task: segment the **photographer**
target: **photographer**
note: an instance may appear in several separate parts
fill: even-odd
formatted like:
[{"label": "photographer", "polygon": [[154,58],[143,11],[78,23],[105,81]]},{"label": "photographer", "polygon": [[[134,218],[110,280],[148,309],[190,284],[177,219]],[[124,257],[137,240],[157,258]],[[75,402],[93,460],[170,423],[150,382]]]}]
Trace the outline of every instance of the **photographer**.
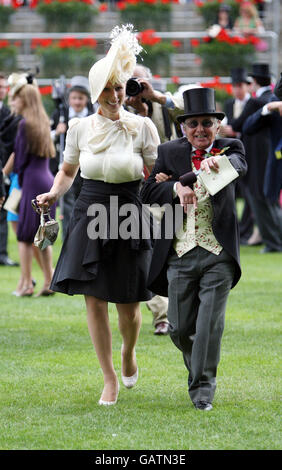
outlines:
[{"label": "photographer", "polygon": [[[54,176],[56,175],[59,169],[60,161],[60,153],[64,150],[66,133],[68,129],[69,120],[75,117],[85,117],[93,113],[93,108],[89,96],[89,87],[87,78],[82,76],[74,76],[71,80],[71,85],[68,91],[68,101],[65,100],[65,91],[62,86],[57,92],[55,99],[57,106],[51,117],[51,136],[54,142],[56,149],[56,158],[50,161],[50,169]],[[80,172],[78,172],[73,184],[69,191],[63,196],[62,214],[63,239],[65,236],[74,202],[78,196],[81,188],[81,181]],[[63,145],[60,141],[60,136],[63,135]],[[61,144],[64,147],[61,149]]]},{"label": "photographer", "polygon": [[[180,114],[184,107],[182,96],[178,98],[169,92],[164,93],[153,88],[152,79],[152,75],[150,69],[141,65],[137,65],[135,68],[133,77],[137,79],[137,81],[140,85],[138,94],[134,96],[128,96],[126,102],[128,110],[145,117],[150,117],[156,126],[157,128],[161,143],[174,139],[180,136],[180,131],[175,117]],[[127,95],[128,93],[128,85],[127,87]]]}]

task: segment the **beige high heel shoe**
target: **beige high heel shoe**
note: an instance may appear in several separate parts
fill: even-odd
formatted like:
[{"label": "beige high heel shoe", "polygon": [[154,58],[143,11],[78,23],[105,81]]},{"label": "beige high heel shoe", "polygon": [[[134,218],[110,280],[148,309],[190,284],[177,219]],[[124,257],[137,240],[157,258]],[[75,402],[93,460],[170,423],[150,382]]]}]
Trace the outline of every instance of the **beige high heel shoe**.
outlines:
[{"label": "beige high heel shoe", "polygon": [[[128,377],[121,374],[123,384],[124,384],[126,388],[132,388],[136,383],[138,379],[138,365],[136,371],[132,376]],[[123,349],[123,344],[122,343],[121,354]],[[136,352],[135,354],[135,360],[136,358]]]},{"label": "beige high heel shoe", "polygon": [[100,399],[98,403],[100,405],[108,406],[115,405],[117,402],[118,397],[119,393],[120,386],[119,385],[119,381],[118,383],[118,389],[116,397],[117,398],[113,401],[106,401],[101,398]]}]

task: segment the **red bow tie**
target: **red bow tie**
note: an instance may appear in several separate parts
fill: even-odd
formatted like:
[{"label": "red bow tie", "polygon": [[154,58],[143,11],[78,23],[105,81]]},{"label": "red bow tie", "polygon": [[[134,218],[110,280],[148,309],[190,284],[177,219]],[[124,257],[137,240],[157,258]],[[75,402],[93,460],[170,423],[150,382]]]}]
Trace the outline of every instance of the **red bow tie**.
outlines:
[{"label": "red bow tie", "polygon": [[192,162],[193,162],[196,169],[197,170],[201,169],[200,168],[201,162],[204,158],[204,155],[207,153],[206,150],[196,149],[193,153],[195,154],[192,157]]}]

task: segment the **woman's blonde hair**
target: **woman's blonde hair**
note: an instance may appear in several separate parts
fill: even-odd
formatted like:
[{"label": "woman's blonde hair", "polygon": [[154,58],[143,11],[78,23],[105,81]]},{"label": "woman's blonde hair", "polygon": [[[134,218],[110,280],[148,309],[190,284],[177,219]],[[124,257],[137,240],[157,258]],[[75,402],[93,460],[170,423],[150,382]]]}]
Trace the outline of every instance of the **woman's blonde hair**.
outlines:
[{"label": "woman's blonde hair", "polygon": [[23,103],[23,109],[21,113],[26,122],[26,132],[29,152],[40,157],[51,158],[55,157],[55,148],[50,136],[50,122],[47,114],[43,106],[39,89],[34,85],[26,84],[14,95],[21,98]]},{"label": "woman's blonde hair", "polygon": [[246,2],[241,4],[241,10],[244,10],[249,13],[250,16],[256,19],[258,18],[258,12],[255,5],[248,1]]}]

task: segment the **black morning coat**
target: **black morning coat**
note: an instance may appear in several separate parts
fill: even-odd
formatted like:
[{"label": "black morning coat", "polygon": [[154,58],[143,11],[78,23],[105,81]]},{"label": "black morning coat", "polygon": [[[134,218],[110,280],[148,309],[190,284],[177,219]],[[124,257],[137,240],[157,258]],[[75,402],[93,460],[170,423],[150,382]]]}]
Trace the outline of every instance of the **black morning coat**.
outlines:
[{"label": "black morning coat", "polygon": [[[180,176],[192,170],[190,156],[192,147],[185,136],[178,139],[161,144],[158,148],[158,156],[151,174],[144,184],[141,192],[142,202],[146,204],[152,204],[156,203],[161,206],[169,202],[173,207],[180,202],[179,197],[173,198],[173,185],[178,181]],[[238,223],[236,214],[235,195],[235,180],[210,198],[213,209],[213,217],[212,226],[215,237],[221,245],[235,259],[235,272],[232,287],[236,285],[241,275],[239,247],[240,248]],[[154,247],[148,281],[148,288],[154,293],[164,296],[168,296],[167,267],[167,259],[173,252],[173,238],[167,239],[163,236],[165,228],[165,215],[161,223],[161,232],[162,236],[154,241]],[[218,149],[230,148],[224,152],[241,177],[247,172],[244,145],[237,139],[230,139],[224,138],[214,140],[214,147]],[[173,176],[168,182],[156,183],[155,174],[162,172]],[[178,227],[173,227],[176,232]]]},{"label": "black morning coat", "polygon": [[250,98],[247,102],[242,112],[238,118],[231,120],[230,123],[234,131],[242,133],[241,138],[245,148],[246,154],[246,159],[248,166],[248,173],[245,182],[248,186],[254,197],[261,198],[263,194],[265,172],[268,156],[271,150],[271,144],[270,129],[266,127],[251,135],[246,134],[242,129],[247,118],[271,100],[274,95],[268,90],[263,93],[259,98]]}]

